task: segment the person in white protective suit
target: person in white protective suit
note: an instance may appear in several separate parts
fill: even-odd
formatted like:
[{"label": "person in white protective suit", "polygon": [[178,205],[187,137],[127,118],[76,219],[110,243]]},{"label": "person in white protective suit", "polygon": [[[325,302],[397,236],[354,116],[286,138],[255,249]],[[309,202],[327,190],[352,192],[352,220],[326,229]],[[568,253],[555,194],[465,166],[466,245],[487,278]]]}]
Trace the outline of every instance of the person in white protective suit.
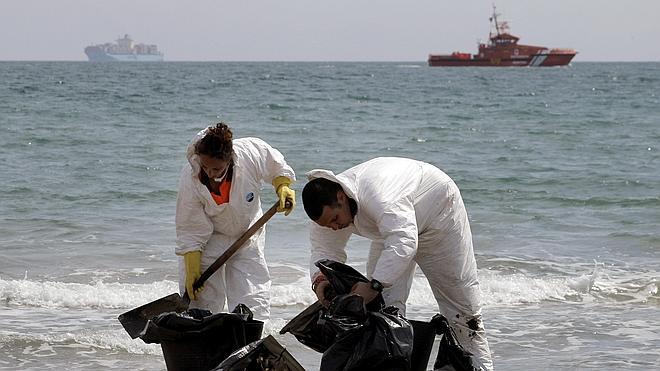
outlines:
[{"label": "person in white protective suit", "polygon": [[231,129],[223,122],[199,131],[187,148],[187,161],[181,172],[176,208],[176,254],[182,257],[179,261],[179,281],[181,293],[187,291],[191,299],[190,308],[207,309],[214,313],[231,310],[239,303],[247,305],[257,319],[266,320],[270,315],[270,277],[264,256],[265,235],[263,226],[214,274],[205,282],[203,289],[193,290],[193,284],[210,265],[262,215],[260,193],[262,182],[268,182],[274,186],[280,202],[278,210],[288,215],[295,206],[295,193],[289,186],[295,179],[294,171],[286,162],[282,154],[259,138],[246,138],[234,139]]},{"label": "person in white protective suit", "polygon": [[329,283],[313,263],[321,259],[330,259],[345,263],[347,257],[345,249],[350,236],[354,233],[372,240],[366,268],[370,283],[357,283],[351,291],[362,296],[366,302],[373,300],[381,290],[386,304],[396,306],[404,313],[417,263],[428,280],[441,312],[449,321],[461,345],[473,354],[473,364],[477,369],[492,370],[492,362],[488,343],[482,322],[480,291],[468,217],[459,189],[450,177],[431,164],[406,158],[381,157],[365,162],[336,175],[330,171],[318,169],[306,173],[309,181],[303,189],[302,198],[305,211],[314,223],[310,223],[312,288],[321,303],[327,306],[330,302],[325,297],[325,291]]}]

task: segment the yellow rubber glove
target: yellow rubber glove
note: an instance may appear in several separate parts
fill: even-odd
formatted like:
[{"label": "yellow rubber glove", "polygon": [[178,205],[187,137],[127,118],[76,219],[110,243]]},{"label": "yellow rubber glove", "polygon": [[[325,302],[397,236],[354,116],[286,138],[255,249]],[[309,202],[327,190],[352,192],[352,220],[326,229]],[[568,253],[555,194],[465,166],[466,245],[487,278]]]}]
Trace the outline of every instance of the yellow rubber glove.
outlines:
[{"label": "yellow rubber glove", "polygon": [[185,286],[189,297],[194,300],[197,299],[197,295],[202,291],[203,287],[198,288],[195,292],[193,289],[193,285],[196,281],[201,275],[201,251],[191,251],[183,255],[184,259],[186,275]]},{"label": "yellow rubber glove", "polygon": [[285,216],[289,215],[295,206],[295,191],[288,187],[292,182],[288,177],[284,176],[278,176],[272,181],[272,185],[273,185],[279,198],[279,206],[277,210],[279,212],[285,212]]}]

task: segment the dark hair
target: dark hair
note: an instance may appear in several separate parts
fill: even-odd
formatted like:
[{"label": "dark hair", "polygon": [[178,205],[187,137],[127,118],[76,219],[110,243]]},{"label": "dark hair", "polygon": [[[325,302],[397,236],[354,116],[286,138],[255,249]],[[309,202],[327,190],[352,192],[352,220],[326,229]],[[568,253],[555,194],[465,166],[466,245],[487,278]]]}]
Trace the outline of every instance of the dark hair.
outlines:
[{"label": "dark hair", "polygon": [[304,208],[309,218],[315,221],[321,217],[324,206],[336,207],[338,205],[337,194],[342,188],[339,183],[323,178],[315,178],[308,182],[304,187],[302,193],[302,197]]},{"label": "dark hair", "polygon": [[196,144],[195,149],[196,154],[201,155],[205,155],[223,160],[230,160],[232,156],[233,152],[232,140],[233,136],[231,129],[224,123],[220,122],[213,127],[209,127],[203,138]]}]

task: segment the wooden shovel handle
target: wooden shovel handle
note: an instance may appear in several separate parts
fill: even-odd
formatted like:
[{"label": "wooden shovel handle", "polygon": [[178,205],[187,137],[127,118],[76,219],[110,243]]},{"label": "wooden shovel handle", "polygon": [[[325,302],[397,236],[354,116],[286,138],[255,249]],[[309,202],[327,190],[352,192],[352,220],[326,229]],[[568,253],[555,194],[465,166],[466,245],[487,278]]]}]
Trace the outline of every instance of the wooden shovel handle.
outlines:
[{"label": "wooden shovel handle", "polygon": [[[193,285],[193,289],[195,290],[201,287],[208,278],[212,275],[237,251],[241,248],[246,241],[254,235],[277,211],[279,204],[279,200],[265,213],[245,232],[210,266],[203,272],[199,278]],[[184,296],[188,297],[187,291]]]}]

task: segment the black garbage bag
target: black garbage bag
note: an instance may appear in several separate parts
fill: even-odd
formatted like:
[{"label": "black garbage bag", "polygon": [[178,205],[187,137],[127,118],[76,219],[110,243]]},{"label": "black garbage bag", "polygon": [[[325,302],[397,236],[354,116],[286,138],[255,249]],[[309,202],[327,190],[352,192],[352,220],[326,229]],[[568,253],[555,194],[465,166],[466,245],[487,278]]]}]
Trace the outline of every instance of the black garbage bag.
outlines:
[{"label": "black garbage bag", "polygon": [[438,352],[434,366],[434,370],[453,371],[479,371],[474,365],[472,361],[473,355],[462,347],[458,341],[453,330],[444,316],[440,314],[437,314],[430,320],[436,327],[437,334],[442,335],[438,350]]},{"label": "black garbage bag", "polygon": [[299,342],[322,354],[329,346],[333,344],[336,336],[336,331],[334,328],[327,326],[325,321],[322,317],[324,312],[323,306],[317,301],[297,315],[291,320],[280,330],[280,334],[284,334],[288,332],[295,336]]},{"label": "black garbage bag", "polygon": [[[334,291],[335,295],[349,294],[354,284],[358,282],[370,282],[367,278],[358,271],[346,264],[328,259],[323,259],[316,262],[315,264],[328,280],[331,286]],[[366,309],[370,311],[378,311],[384,307],[384,301],[382,295],[379,294],[375,299],[368,303]]]},{"label": "black garbage bag", "polygon": [[[324,352],[334,343],[338,329],[334,326],[328,325],[324,316],[326,310],[319,302],[315,302],[296,316],[290,321],[280,330],[280,334],[290,333],[296,337],[298,341],[316,351],[320,353]],[[367,278],[358,271],[348,265],[328,259],[323,259],[316,262],[315,264],[328,280],[332,289],[332,294],[327,296],[331,299],[337,295],[344,295],[349,293],[356,282],[369,282]],[[366,307],[370,310],[379,310],[385,305],[381,294]]]},{"label": "black garbage bag", "polygon": [[409,371],[413,348],[413,332],[411,323],[400,315],[396,307],[388,307],[376,312],[366,310],[361,297],[356,295],[342,295],[336,297],[325,315],[326,322],[337,331],[337,336],[334,342],[323,354],[319,371]]},{"label": "black garbage bag", "polygon": [[429,361],[436,335],[436,326],[431,322],[416,320],[409,320],[413,328],[414,339],[413,340],[413,352],[411,362],[411,371],[427,371]]},{"label": "black garbage bag", "polygon": [[271,334],[265,338],[251,343],[235,351],[219,365],[212,370],[216,371],[305,371],[295,358],[281,345],[277,341]]},{"label": "black garbage bag", "polygon": [[210,370],[218,364],[234,351],[260,338],[264,323],[253,319],[251,311],[244,304],[239,304],[232,313],[221,313],[213,314],[209,311],[196,309],[191,309],[182,313],[171,312],[161,314],[148,321],[146,329],[141,339],[147,343],[160,343],[168,370]]},{"label": "black garbage bag", "polygon": [[384,308],[384,301],[381,294],[365,307],[362,297],[349,293],[356,282],[369,282],[367,278],[350,266],[331,260],[321,260],[314,263],[327,278],[335,294],[328,309],[317,302],[303,311],[288,323],[279,333],[290,332],[302,343],[319,352],[323,352],[320,371],[327,371],[389,371],[406,371],[410,369],[413,341],[412,325],[393,307]]}]

